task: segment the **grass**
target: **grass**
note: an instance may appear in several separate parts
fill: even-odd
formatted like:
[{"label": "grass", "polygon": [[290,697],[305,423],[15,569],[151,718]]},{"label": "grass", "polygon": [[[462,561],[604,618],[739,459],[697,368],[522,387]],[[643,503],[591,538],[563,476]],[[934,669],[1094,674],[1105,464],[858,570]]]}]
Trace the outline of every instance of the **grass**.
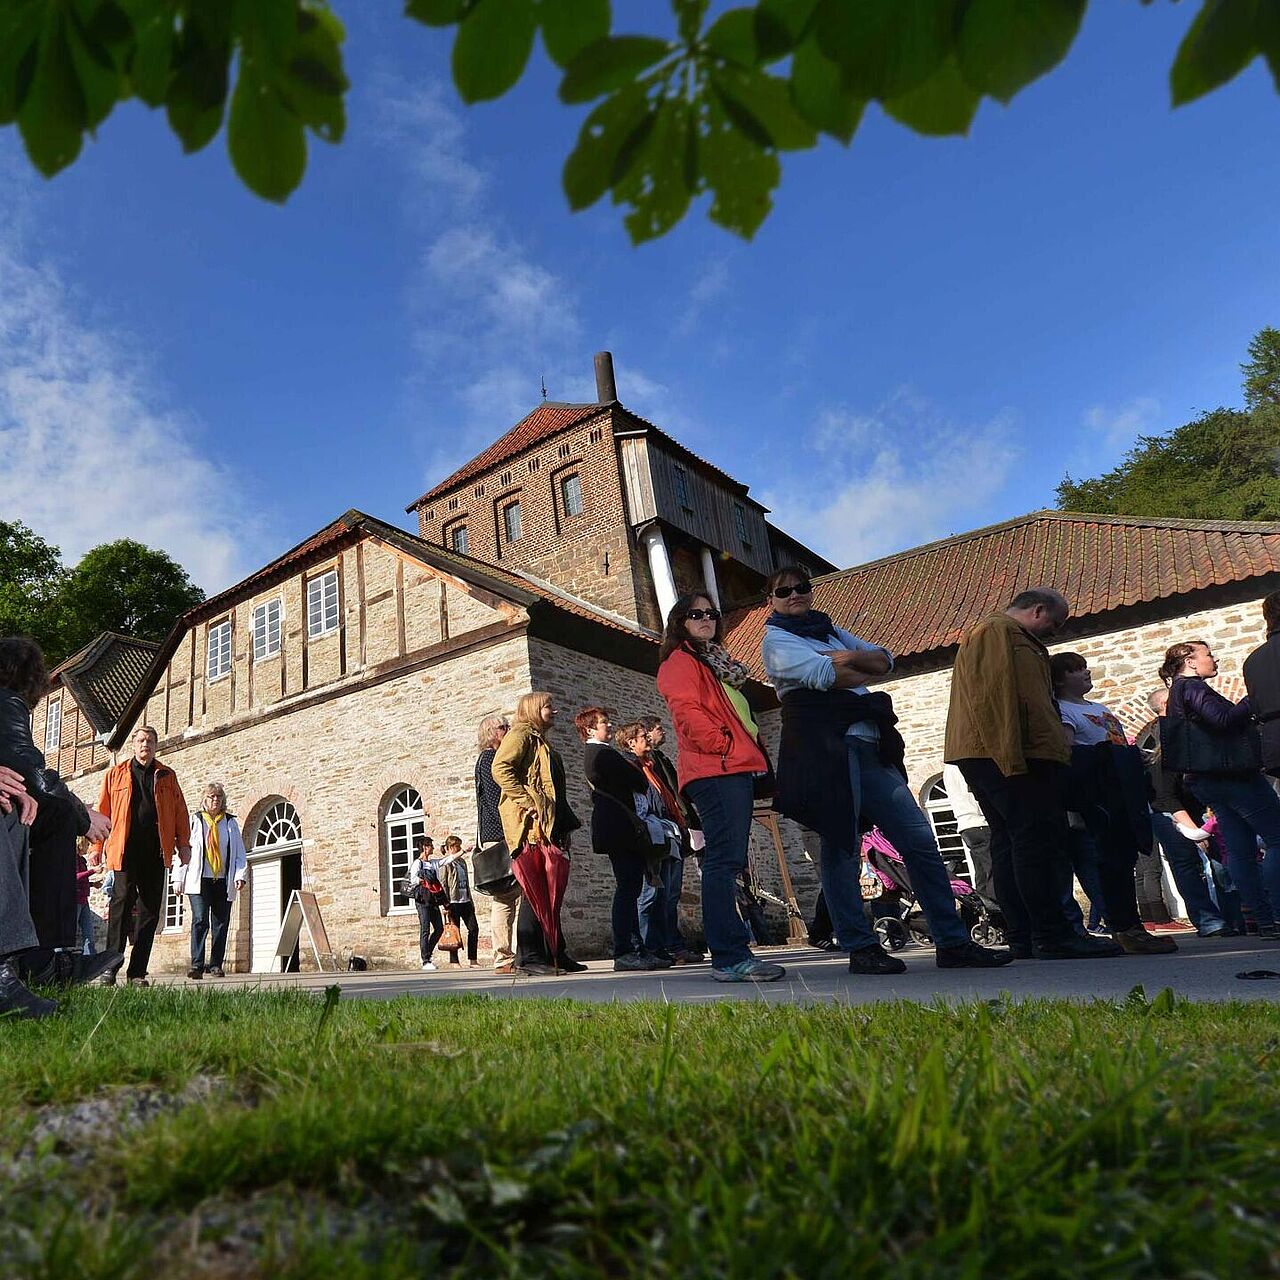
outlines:
[{"label": "grass", "polygon": [[[600,1006],[477,998],[323,1003],[301,993],[201,993],[94,989],[75,993],[66,1014],[46,1024],[0,1024],[0,1204],[0,1274],[16,1277],[388,1277],[438,1275],[897,1277],[1203,1277],[1280,1274],[1280,1016],[1272,1005],[1197,1005],[1134,993],[1127,1002],[784,1007],[749,1004]],[[49,1142],[32,1147],[34,1116],[125,1085],[178,1091],[198,1072],[216,1078],[208,1100],[173,1106],[132,1133],[101,1139],[87,1164]]]}]

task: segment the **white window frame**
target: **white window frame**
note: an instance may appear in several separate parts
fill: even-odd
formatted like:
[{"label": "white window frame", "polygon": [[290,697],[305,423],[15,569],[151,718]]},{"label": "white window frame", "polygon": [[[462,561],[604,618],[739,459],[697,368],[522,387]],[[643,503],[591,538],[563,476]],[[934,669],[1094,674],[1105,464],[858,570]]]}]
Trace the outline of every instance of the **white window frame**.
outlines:
[{"label": "white window frame", "polygon": [[924,788],[922,806],[928,819],[941,853],[950,873],[972,883],[973,871],[967,848],[960,834],[952,806],[940,775]]},{"label": "white window frame", "polygon": [[[448,533],[450,549],[458,554],[469,555],[469,533],[466,521],[450,526]],[[460,533],[462,545],[458,545]]]},{"label": "white window frame", "polygon": [[331,569],[307,580],[307,615],[308,639],[315,639],[338,631],[340,619],[337,569]]},{"label": "white window frame", "polygon": [[[580,471],[574,471],[562,477],[560,481],[561,498],[563,511],[566,518],[576,517],[585,513],[585,498]],[[571,505],[569,485],[575,485],[576,491],[576,509]]]},{"label": "white window frame", "polygon": [[[283,599],[278,596],[254,606],[252,614],[253,652],[254,660],[258,661],[279,655],[282,648],[283,618]],[[274,645],[271,612],[273,608],[275,612],[274,629]]]},{"label": "white window frame", "polygon": [[227,677],[231,670],[231,620],[228,618],[209,627],[207,637],[206,678],[210,683]]},{"label": "white window frame", "polygon": [[62,716],[61,697],[47,702],[45,742],[44,751],[46,755],[60,750]]},{"label": "white window frame", "polygon": [[417,907],[396,886],[407,876],[413,859],[413,843],[417,837],[426,834],[425,827],[426,814],[421,794],[411,786],[407,784],[397,788],[389,800],[383,820],[384,836],[383,844],[388,886],[388,915],[415,912]]},{"label": "white window frame", "polygon": [[162,912],[162,932],[167,933],[181,931],[185,925],[185,900],[183,894],[175,893],[168,875],[165,876],[165,897]]},{"label": "white window frame", "polygon": [[[510,544],[519,541],[523,535],[522,505],[519,498],[503,505],[502,509],[503,529],[506,543]],[[515,523],[516,531],[513,537],[511,531],[511,514],[514,510],[515,516]]]}]

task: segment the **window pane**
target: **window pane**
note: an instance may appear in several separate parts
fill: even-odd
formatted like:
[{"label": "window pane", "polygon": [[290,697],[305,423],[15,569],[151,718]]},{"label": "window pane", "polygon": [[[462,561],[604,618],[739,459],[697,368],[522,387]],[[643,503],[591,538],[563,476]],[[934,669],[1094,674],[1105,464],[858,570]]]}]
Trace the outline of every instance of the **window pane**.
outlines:
[{"label": "window pane", "polygon": [[281,623],[282,613],[280,600],[277,599],[256,607],[253,614],[254,646],[255,660],[280,653],[281,643]]},{"label": "window pane", "polygon": [[319,636],[335,630],[338,625],[338,596],[336,571],[330,571],[308,581],[308,638]]},{"label": "window pane", "polygon": [[454,550],[463,554],[469,554],[469,544],[468,531],[466,525],[457,525],[451,532],[451,545]]},{"label": "window pane", "polygon": [[511,504],[504,509],[504,519],[507,541],[512,542],[519,540],[521,536],[521,509],[519,501]]},{"label": "window pane", "polygon": [[230,669],[230,644],[231,626],[228,620],[210,628],[208,636],[207,677],[212,680],[227,674]]},{"label": "window pane", "polygon": [[561,483],[564,514],[568,516],[575,516],[583,513],[584,507],[582,487],[580,476],[576,473],[564,478]]},{"label": "window pane", "polygon": [[687,485],[687,477],[684,469],[676,466],[673,473],[676,499],[683,508],[690,508]]},{"label": "window pane", "polygon": [[60,743],[61,706],[60,701],[48,703],[47,716],[45,752],[52,752],[58,750]]}]

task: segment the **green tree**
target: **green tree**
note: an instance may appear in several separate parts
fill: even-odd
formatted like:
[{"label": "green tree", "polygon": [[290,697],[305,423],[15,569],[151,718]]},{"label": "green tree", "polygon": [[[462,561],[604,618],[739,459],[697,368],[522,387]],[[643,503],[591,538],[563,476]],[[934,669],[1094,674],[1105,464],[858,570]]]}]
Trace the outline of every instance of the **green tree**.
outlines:
[{"label": "green tree", "polygon": [[[571,208],[582,209],[609,192],[635,242],[666,233],[705,194],[712,221],[749,238],[767,215],[781,174],[779,153],[813,146],[822,132],[848,145],[869,102],[917,133],[966,134],[984,96],[1004,103],[1064,59],[1075,38],[1089,0],[757,0],[708,19],[708,0],[669,0],[675,33],[614,34],[609,0],[405,0],[406,15],[430,27],[453,28],[452,73],[460,97],[468,103],[501,97],[522,77],[538,35],[562,75],[558,96],[567,104],[595,104],[564,167],[563,183]],[[345,129],[344,29],[326,0],[0,0],[0,124],[16,123],[32,163],[48,177],[67,166],[119,102],[133,97],[166,112],[169,124],[189,153],[207,145],[226,126],[228,151],[236,174],[258,195],[282,202],[301,182],[307,159],[306,134],[337,143]],[[1262,56],[1280,85],[1280,0],[1202,0],[1170,70],[1170,99],[1176,107],[1214,90]]]},{"label": "green tree", "polygon": [[106,629],[148,640],[162,640],[180,614],[204,599],[204,593],[192,582],[184,569],[165,553],[129,539],[120,539],[91,549],[67,576],[58,601],[61,618],[60,638],[63,657],[80,648]]},{"label": "green tree", "polygon": [[0,635],[27,634],[36,639],[47,654],[59,655],[62,650],[58,630],[59,598],[67,574],[61,563],[59,549],[42,539],[20,521],[0,521]]},{"label": "green tree", "polygon": [[1250,360],[1241,365],[1242,372],[1245,376],[1244,397],[1246,405],[1251,409],[1257,409],[1267,404],[1280,406],[1280,331],[1272,327],[1265,327],[1251,340],[1248,350]]}]

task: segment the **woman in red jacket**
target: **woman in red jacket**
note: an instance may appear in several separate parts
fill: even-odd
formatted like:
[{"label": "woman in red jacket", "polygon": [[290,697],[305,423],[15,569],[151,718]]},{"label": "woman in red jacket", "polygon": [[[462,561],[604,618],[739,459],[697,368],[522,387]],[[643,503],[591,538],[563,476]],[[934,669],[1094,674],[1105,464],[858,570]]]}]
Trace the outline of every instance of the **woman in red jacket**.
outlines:
[{"label": "woman in red jacket", "polygon": [[750,933],[735,909],[736,876],[746,865],[754,796],[753,775],[768,770],[749,705],[740,690],[750,673],[718,644],[720,613],[704,593],[681,596],[668,615],[656,683],[670,710],[677,737],[677,770],[680,787],[694,804],[703,824],[706,843],[702,866],[702,908],[704,928],[716,981],[774,981],[785,975],[782,966],[760,961],[749,951]]}]

